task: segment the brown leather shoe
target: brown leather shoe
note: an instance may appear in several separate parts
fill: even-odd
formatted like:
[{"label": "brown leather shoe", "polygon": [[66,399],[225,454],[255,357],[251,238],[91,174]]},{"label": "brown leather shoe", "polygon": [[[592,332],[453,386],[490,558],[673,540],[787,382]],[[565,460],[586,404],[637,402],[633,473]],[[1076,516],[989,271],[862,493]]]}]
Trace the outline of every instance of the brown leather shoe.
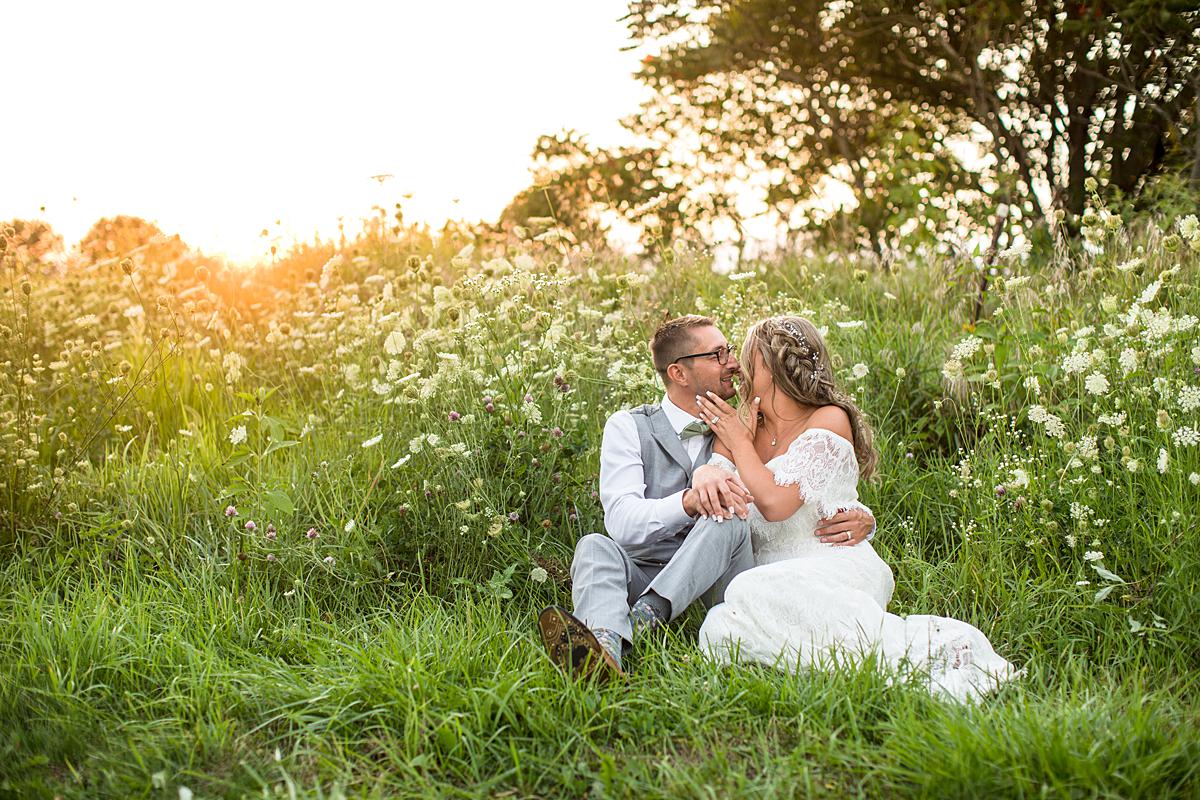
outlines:
[{"label": "brown leather shoe", "polygon": [[606,677],[614,675],[623,678],[628,677],[617,662],[585,624],[564,608],[550,605],[539,614],[538,625],[543,642],[552,661],[569,674],[579,677],[587,677],[598,673]]}]

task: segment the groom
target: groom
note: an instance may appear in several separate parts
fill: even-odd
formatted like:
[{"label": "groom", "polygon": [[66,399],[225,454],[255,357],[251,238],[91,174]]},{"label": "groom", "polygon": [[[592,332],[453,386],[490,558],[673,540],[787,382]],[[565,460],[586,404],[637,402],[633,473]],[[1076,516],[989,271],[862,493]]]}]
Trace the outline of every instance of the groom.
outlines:
[{"label": "groom", "polygon": [[[553,605],[539,615],[539,630],[552,660],[570,672],[587,674],[599,668],[622,674],[622,659],[637,636],[662,627],[702,596],[707,606],[721,602],[731,578],[754,565],[746,507],[754,499],[734,475],[717,488],[720,507],[708,507],[691,486],[693,470],[709,461],[714,439],[696,416],[696,397],[710,391],[728,401],[735,393],[733,378],[741,372],[738,361],[725,337],[709,317],[690,315],[663,322],[649,342],[653,363],[667,390],[660,404],[616,412],[606,422],[601,447],[600,495],[608,535],[589,533],[577,543],[572,568],[574,614]],[[874,519],[868,512],[848,511],[822,522],[818,532],[832,541],[860,541],[873,531]]]}]

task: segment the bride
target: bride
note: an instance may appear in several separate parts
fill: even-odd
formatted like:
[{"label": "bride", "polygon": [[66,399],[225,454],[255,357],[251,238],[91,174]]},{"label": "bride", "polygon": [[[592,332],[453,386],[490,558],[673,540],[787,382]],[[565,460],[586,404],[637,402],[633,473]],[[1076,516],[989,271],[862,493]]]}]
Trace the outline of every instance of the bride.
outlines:
[{"label": "bride", "polygon": [[742,408],[754,407],[754,419],[747,419],[715,395],[696,398],[700,414],[718,438],[711,461],[695,473],[693,486],[703,495],[721,470],[736,472],[755,499],[750,518],[756,566],[736,576],[727,588],[723,602],[709,611],[700,631],[700,644],[721,662],[737,657],[770,665],[831,667],[839,661],[858,661],[872,652],[886,668],[926,680],[932,693],[961,700],[978,697],[1017,676],[1018,671],[994,651],[984,634],[968,623],[944,617],[913,615],[903,618],[885,611],[895,585],[891,570],[866,541],[848,546],[823,543],[813,532],[818,521],[857,501],[857,481],[872,476],[877,462],[870,428],[853,402],[836,388],[826,347],[814,325],[802,317],[782,316],[763,320],[752,327],[743,346]]}]

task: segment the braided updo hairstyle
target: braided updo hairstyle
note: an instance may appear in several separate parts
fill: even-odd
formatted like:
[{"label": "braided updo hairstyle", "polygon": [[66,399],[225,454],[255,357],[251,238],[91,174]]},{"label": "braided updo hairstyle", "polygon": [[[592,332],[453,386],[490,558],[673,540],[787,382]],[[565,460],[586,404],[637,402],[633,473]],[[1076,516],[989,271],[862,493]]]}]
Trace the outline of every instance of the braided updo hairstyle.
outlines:
[{"label": "braided updo hairstyle", "polygon": [[741,365],[744,377],[740,383],[741,407],[748,408],[754,375],[754,352],[759,353],[764,366],[771,374],[777,389],[798,403],[815,407],[834,405],[845,411],[850,419],[854,448],[861,479],[866,480],[873,476],[878,459],[873,443],[873,433],[863,414],[850,397],[841,391],[836,384],[827,347],[816,328],[809,320],[796,316],[779,316],[762,320],[750,328],[743,346]]}]

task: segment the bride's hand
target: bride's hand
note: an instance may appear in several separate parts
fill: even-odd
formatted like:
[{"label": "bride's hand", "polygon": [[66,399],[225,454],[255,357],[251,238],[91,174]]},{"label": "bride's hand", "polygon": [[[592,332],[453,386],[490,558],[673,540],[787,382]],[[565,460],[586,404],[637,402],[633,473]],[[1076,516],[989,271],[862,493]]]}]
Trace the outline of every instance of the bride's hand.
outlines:
[{"label": "bride's hand", "polygon": [[748,504],[753,502],[753,497],[748,490],[736,476],[717,466],[705,465],[696,469],[693,478],[690,497],[685,494],[684,507],[690,516],[700,515],[713,518],[719,521],[737,516],[741,519],[746,519],[748,515]]},{"label": "bride's hand", "polygon": [[748,421],[743,421],[734,408],[712,392],[707,392],[705,397],[696,396],[697,404],[701,418],[715,434],[720,442],[732,451],[736,445],[748,443],[752,445],[758,416],[759,398],[755,398],[751,405],[748,416]]}]

